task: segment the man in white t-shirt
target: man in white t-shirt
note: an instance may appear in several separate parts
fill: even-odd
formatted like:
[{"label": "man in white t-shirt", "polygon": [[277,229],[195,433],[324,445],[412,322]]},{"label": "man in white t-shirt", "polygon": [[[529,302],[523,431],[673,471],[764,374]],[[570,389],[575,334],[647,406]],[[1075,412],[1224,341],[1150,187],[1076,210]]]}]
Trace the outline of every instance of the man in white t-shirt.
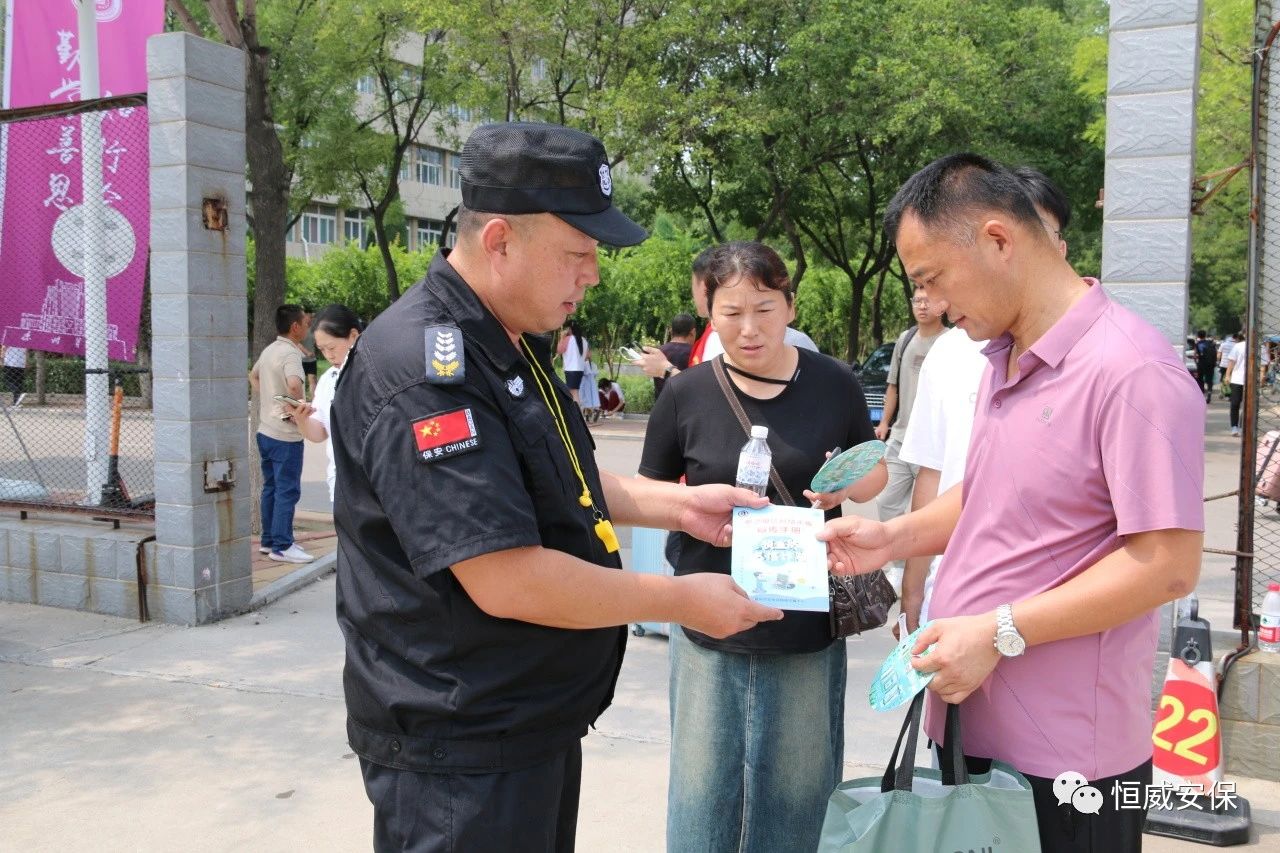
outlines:
[{"label": "man in white t-shirt", "polygon": [[[900,458],[919,466],[910,509],[919,509],[964,479],[979,386],[989,361],[982,351],[988,341],[972,341],[962,329],[952,328],[941,335],[927,356],[920,373],[912,416],[899,452]],[[1070,205],[1064,194],[1041,172],[1025,166],[1014,171],[1023,181],[1042,222],[1065,258],[1067,247],[1060,234],[1070,221]],[[928,602],[941,556],[907,559],[901,589],[901,612],[906,615],[909,632],[928,619]]]},{"label": "man in white t-shirt", "polygon": [[[876,430],[876,436],[887,443],[885,458],[889,473],[887,484],[876,499],[879,520],[885,522],[904,514],[909,509],[919,467],[900,457],[903,436],[907,430],[915,403],[920,372],[926,356],[945,330],[942,320],[945,304],[932,303],[922,286],[916,285],[912,301],[912,311],[917,324],[902,333],[896,342],[888,373],[883,416]],[[904,565],[895,560],[885,572],[895,586],[900,586]]]}]

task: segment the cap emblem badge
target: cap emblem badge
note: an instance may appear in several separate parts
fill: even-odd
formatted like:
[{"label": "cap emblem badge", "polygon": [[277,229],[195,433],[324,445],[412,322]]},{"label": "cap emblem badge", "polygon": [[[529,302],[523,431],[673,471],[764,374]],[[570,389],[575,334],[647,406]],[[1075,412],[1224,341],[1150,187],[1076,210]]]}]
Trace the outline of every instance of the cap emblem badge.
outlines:
[{"label": "cap emblem badge", "polygon": [[599,168],[599,178],[601,193],[607,197],[611,196],[612,188],[612,183],[610,171],[608,164],[601,164]]}]

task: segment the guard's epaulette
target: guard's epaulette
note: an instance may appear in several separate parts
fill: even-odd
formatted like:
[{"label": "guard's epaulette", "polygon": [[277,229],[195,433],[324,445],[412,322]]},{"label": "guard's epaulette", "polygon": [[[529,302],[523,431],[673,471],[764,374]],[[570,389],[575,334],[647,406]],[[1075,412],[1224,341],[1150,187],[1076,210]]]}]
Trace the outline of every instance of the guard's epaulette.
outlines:
[{"label": "guard's epaulette", "polygon": [[462,334],[456,326],[436,325],[425,328],[425,376],[434,384],[450,385],[463,383],[465,378],[465,359]]}]

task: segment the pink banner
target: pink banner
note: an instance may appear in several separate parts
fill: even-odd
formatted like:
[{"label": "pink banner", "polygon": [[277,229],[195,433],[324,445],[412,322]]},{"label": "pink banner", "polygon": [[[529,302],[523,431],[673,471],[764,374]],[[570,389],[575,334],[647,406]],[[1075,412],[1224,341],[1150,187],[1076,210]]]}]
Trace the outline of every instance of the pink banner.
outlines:
[{"label": "pink banner", "polygon": [[[5,345],[72,354],[84,354],[84,300],[83,271],[85,247],[82,200],[81,131],[86,115],[10,123],[3,128],[3,199],[0,211],[0,277],[7,291],[0,303],[0,339]],[[105,241],[102,254],[107,276],[108,348],[111,359],[134,360],[145,279],[149,225],[148,121],[145,108],[127,108],[101,113],[102,158]],[[9,0],[6,36],[5,105],[13,108],[80,100],[77,9],[73,0]],[[163,29],[164,0],[96,0],[101,95],[105,96],[146,92],[145,40]]]}]

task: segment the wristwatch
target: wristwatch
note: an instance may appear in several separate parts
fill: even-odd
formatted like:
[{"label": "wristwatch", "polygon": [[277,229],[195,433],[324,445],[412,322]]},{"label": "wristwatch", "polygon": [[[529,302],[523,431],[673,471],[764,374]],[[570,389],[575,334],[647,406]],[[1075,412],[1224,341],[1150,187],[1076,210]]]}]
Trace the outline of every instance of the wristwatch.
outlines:
[{"label": "wristwatch", "polygon": [[663,372],[663,379],[669,378],[672,373],[675,369],[674,365],[668,364]]},{"label": "wristwatch", "polygon": [[1026,641],[1018,631],[1014,623],[1011,604],[1003,604],[996,608],[996,614],[997,628],[994,643],[996,649],[1003,657],[1014,657],[1022,655],[1026,648]]}]

